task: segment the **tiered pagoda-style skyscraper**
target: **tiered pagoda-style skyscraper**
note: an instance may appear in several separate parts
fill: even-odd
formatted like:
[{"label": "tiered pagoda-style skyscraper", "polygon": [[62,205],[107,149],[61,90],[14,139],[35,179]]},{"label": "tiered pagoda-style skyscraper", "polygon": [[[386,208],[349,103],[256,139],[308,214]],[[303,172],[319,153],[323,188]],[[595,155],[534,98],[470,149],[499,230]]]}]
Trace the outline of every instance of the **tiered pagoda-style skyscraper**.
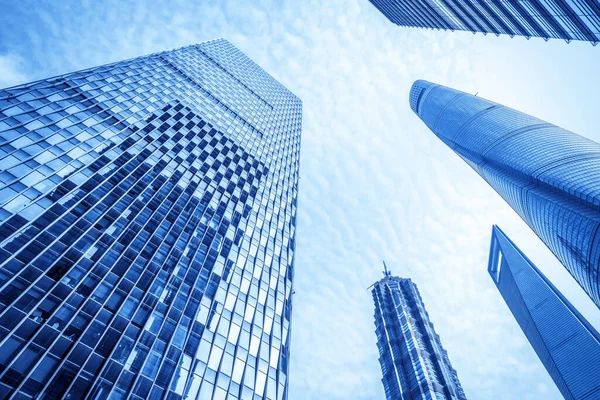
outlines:
[{"label": "tiered pagoda-style skyscraper", "polygon": [[600,335],[556,288],[497,226],[493,228],[488,270],[494,282],[518,323],[543,364],[565,399],[600,399]]},{"label": "tiered pagoda-style skyscraper", "polygon": [[372,288],[372,293],[375,304],[375,321],[377,340],[383,377],[382,382],[388,400],[436,399],[459,400],[467,400],[462,387],[437,334],[425,308],[417,287],[411,280],[392,276],[385,268],[384,278],[374,284]]},{"label": "tiered pagoda-style skyscraper", "polygon": [[557,257],[596,304],[600,307],[600,145],[579,135],[515,110],[470,94],[428,82],[419,80],[414,83],[410,93],[410,107],[434,133],[488,182],[524,220]]},{"label": "tiered pagoda-style skyscraper", "polygon": [[596,0],[576,0],[572,1],[552,0],[543,1],[537,0],[519,0],[513,1],[485,0],[369,0],[378,9],[392,22],[400,26],[458,31],[490,33],[497,35],[506,34],[510,36],[539,37],[547,40],[553,38],[563,39],[569,42],[573,40],[587,41],[595,45],[600,41],[600,3]]},{"label": "tiered pagoda-style skyscraper", "polygon": [[287,397],[291,305],[302,106],[299,99],[228,42],[219,40],[85,70],[0,91],[0,398],[10,397],[47,399],[64,398],[197,399],[283,399]]}]

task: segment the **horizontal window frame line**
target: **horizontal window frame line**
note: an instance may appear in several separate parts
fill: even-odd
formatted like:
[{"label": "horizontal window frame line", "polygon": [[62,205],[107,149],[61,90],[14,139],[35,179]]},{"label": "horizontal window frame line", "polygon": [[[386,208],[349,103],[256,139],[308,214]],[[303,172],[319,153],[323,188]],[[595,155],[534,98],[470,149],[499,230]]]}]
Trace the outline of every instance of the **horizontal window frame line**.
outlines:
[{"label": "horizontal window frame line", "polygon": [[233,74],[207,53],[199,45],[194,48],[199,51],[202,55],[233,79],[244,87],[264,104],[268,106],[272,110],[274,110],[274,106],[264,99],[242,81]]},{"label": "horizontal window frame line", "polygon": [[206,95],[214,100],[224,108],[224,109],[232,114],[246,124],[262,138],[264,135],[262,131],[257,128],[243,117],[218,98],[211,92],[207,89],[202,86],[186,73],[178,67],[173,63],[162,56],[156,58],[160,60],[165,64],[184,77],[189,83],[193,85]]}]

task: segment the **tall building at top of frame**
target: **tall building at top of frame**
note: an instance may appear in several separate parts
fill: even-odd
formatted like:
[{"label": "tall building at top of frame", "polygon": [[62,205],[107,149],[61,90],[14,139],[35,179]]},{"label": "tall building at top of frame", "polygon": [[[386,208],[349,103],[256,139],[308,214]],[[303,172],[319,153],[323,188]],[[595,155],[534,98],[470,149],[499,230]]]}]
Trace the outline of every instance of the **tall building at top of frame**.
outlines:
[{"label": "tall building at top of frame", "polygon": [[467,400],[456,373],[453,368],[430,319],[416,285],[411,280],[392,276],[385,268],[384,278],[374,284],[372,288],[372,293],[375,305],[375,321],[379,359],[383,376],[382,380],[387,400],[437,399],[442,400]]},{"label": "tall building at top of frame", "polygon": [[490,0],[368,0],[392,22],[400,26],[459,31],[490,33],[497,35],[506,34],[510,36],[539,37],[547,40],[553,38],[563,39],[569,42],[573,40],[587,41],[595,45],[600,41],[600,3],[596,0],[545,0],[520,0],[512,1]]},{"label": "tall building at top of frame", "polygon": [[302,104],[299,99],[224,39],[93,68],[0,91],[0,398],[11,396],[42,399],[65,398],[271,399],[287,399],[290,325]]},{"label": "tall building at top of frame", "polygon": [[600,396],[600,335],[556,288],[498,227],[493,226],[488,271],[499,291],[537,355],[565,399],[598,400]]},{"label": "tall building at top of frame", "polygon": [[482,98],[429,82],[419,80],[414,83],[409,98],[411,108],[435,134],[489,183],[521,217],[557,257],[596,304],[600,307],[600,144],[539,119]]}]

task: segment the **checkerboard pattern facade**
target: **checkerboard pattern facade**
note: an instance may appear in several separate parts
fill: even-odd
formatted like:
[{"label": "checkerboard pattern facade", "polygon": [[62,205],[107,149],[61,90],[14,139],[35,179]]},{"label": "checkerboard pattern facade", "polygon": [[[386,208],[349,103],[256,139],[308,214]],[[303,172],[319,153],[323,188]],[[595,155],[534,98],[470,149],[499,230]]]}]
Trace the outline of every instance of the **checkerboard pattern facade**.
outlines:
[{"label": "checkerboard pattern facade", "polygon": [[299,99],[228,42],[221,39],[0,90],[0,398],[185,399],[286,399],[287,394],[302,104]]}]

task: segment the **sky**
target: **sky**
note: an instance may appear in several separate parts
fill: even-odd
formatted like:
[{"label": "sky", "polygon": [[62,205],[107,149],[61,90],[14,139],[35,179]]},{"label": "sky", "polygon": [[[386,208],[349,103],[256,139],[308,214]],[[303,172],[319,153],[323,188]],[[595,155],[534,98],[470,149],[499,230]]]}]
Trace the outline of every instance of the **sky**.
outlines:
[{"label": "sky", "polygon": [[487,272],[491,226],[496,223],[596,326],[600,328],[600,312],[530,229],[484,181],[426,128],[410,109],[407,95],[416,78],[450,86],[504,104],[599,141],[597,95],[600,91],[600,49],[585,43],[502,37],[488,35],[401,28],[392,24],[366,0],[151,1],[102,1],[0,0],[0,88],[224,36],[304,101],[290,381],[290,399],[384,399],[374,328],[372,295],[366,288],[381,277],[383,259],[394,274],[416,281],[431,318],[469,399],[558,399],[562,398],[504,303]]}]

